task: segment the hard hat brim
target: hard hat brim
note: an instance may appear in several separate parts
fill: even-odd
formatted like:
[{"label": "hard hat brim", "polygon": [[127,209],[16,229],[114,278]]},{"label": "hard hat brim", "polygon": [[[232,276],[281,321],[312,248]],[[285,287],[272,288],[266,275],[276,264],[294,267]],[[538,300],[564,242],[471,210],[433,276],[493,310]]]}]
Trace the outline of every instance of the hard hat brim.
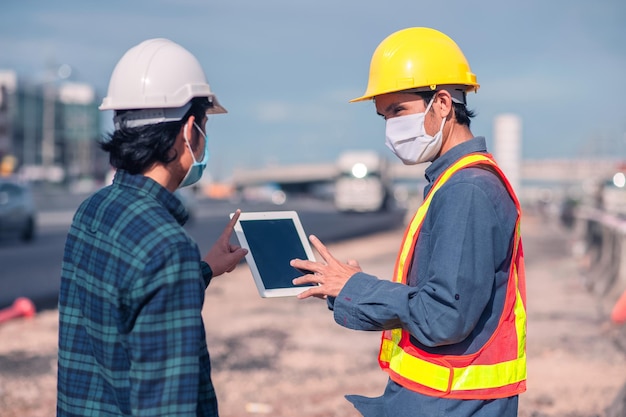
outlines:
[{"label": "hard hat brim", "polygon": [[410,93],[443,90],[449,91],[456,102],[463,102],[465,101],[461,94],[471,92],[477,92],[480,87],[478,83],[471,85],[442,85],[404,89],[400,89],[391,91],[381,92],[373,94],[368,94],[367,92],[362,96],[349,100],[350,103],[372,100],[377,96],[393,93]]},{"label": "hard hat brim", "polygon": [[[191,102],[189,102],[182,107],[170,108],[157,108],[130,110],[121,112],[117,112],[113,119],[115,130],[122,128],[120,127],[133,128],[140,127],[160,123],[180,121],[189,110],[191,106]],[[210,101],[211,105],[207,106],[206,110],[206,114],[224,114],[228,111],[218,103],[214,96]]]}]

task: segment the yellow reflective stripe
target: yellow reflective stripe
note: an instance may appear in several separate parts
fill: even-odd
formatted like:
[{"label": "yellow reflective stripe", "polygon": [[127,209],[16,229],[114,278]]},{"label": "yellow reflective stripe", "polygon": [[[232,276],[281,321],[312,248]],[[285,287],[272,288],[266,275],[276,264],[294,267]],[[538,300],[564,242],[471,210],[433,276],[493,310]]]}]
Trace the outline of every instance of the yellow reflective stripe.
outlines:
[{"label": "yellow reflective stripe", "polygon": [[[518,352],[517,356],[520,357],[525,356],[526,334],[526,314],[521,295],[518,288],[516,288],[516,299],[514,309],[515,319],[516,333],[518,341]],[[516,273],[516,283],[517,281],[517,270]]]},{"label": "yellow reflective stripe", "polygon": [[[526,357],[524,349],[525,343],[525,333],[522,331],[525,325],[525,313],[518,290],[515,309],[516,313],[516,324],[518,343],[518,358],[510,361],[487,365],[472,365],[460,368],[452,368],[452,382],[451,391],[495,388],[519,382],[525,380],[527,375],[526,366]],[[430,388],[443,392],[447,392],[451,369],[445,366],[437,365],[413,356],[404,351],[394,340],[384,339],[381,349],[381,360],[389,363],[389,368],[400,375]]]},{"label": "yellow reflective stripe", "polygon": [[452,377],[451,391],[483,389],[496,388],[507,385],[520,382],[526,379],[526,355],[513,360],[489,365],[472,365],[461,368],[448,368],[413,356],[404,351],[390,340],[384,340],[382,350],[391,355],[391,359],[388,361],[390,370],[408,379],[435,390],[447,393],[450,378]]},{"label": "yellow reflective stripe", "polygon": [[383,334],[383,342],[381,346],[379,358],[383,361],[388,363],[395,353],[396,350],[403,350],[398,346],[402,336],[402,329],[394,329],[390,331],[391,335],[391,339],[386,337],[387,331]]},{"label": "yellow reflective stripe", "polygon": [[438,365],[434,364],[408,354],[390,340],[383,340],[383,349],[394,353],[389,361],[389,368],[399,375],[414,381],[418,381],[420,384],[442,392],[447,392],[451,373],[451,369]]},{"label": "yellow reflective stripe", "polygon": [[409,230],[403,243],[396,272],[395,282],[401,283],[403,280],[404,265],[408,260],[408,256],[413,244],[413,237],[415,234],[417,229],[421,224],[429,206],[433,193],[431,192],[427,198],[418,209],[412,221],[409,226]]},{"label": "yellow reflective stripe", "polygon": [[463,368],[454,368],[453,379],[451,390],[454,391],[462,390],[483,389],[495,388],[511,384],[520,382],[526,379],[526,358],[524,356],[513,360],[490,365],[473,365]]},{"label": "yellow reflective stripe", "polygon": [[517,356],[521,357],[525,355],[526,329],[526,322],[527,318],[525,308],[519,288],[519,279],[516,260],[520,240],[519,235],[520,235],[519,220],[518,221],[518,226],[515,237],[515,242],[511,267],[513,270],[515,284],[516,294],[514,309],[516,333],[518,340],[518,352]]},{"label": "yellow reflective stripe", "polygon": [[[519,243],[520,225],[519,219],[516,228],[512,265],[514,272],[516,291],[516,296],[514,308],[518,348],[517,353],[517,359],[488,365],[472,365],[460,368],[451,368],[433,363],[411,355],[402,349],[399,345],[402,335],[402,329],[395,329],[391,331],[391,338],[383,338],[379,357],[382,362],[388,363],[389,369],[403,377],[440,392],[448,392],[448,386],[452,391],[496,388],[524,381],[526,377],[525,332],[526,320],[526,313],[518,286],[518,275],[515,261]],[[496,164],[489,158],[480,154],[473,154],[465,157],[458,161],[445,171],[437,181],[416,213],[411,222],[402,247],[395,278],[397,282],[403,282],[404,266],[413,244],[413,238],[417,230],[421,225],[435,193],[454,173],[467,166],[479,162],[485,162],[497,168]]]},{"label": "yellow reflective stripe", "polygon": [[401,283],[403,279],[404,266],[407,261],[408,256],[413,244],[413,237],[416,231],[422,223],[434,195],[443,184],[456,172],[466,166],[481,161],[494,165],[493,161],[484,155],[480,154],[474,154],[462,158],[446,170],[438,179],[433,187],[428,194],[424,202],[420,205],[409,226],[409,229],[402,247],[396,272],[395,281]]},{"label": "yellow reflective stripe", "polygon": [[[524,333],[519,333],[520,326],[524,327],[524,318],[516,319],[516,326],[518,330],[518,358],[510,361],[487,365],[473,365],[457,368],[450,368],[432,363],[409,354],[399,346],[399,339],[403,331],[397,329],[392,332],[392,339],[384,339],[381,346],[380,359],[389,364],[389,368],[396,373],[410,380],[416,381],[425,386],[443,392],[447,392],[449,380],[452,376],[451,391],[495,388],[523,381],[527,378],[526,363],[526,356],[524,351],[525,339]],[[524,308],[518,293],[518,299],[516,303],[516,311],[520,312],[520,316],[525,317]]]},{"label": "yellow reflective stripe", "polygon": [[453,174],[460,169],[466,166],[480,161],[495,165],[493,161],[485,155],[481,154],[471,154],[462,158],[445,171],[441,178],[445,182]]}]

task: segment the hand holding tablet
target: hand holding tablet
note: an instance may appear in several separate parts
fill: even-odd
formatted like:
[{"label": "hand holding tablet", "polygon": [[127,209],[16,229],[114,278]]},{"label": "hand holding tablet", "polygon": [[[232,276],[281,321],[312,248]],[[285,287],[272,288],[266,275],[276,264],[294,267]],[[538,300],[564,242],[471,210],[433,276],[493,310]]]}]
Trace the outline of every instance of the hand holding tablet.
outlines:
[{"label": "hand holding tablet", "polygon": [[210,249],[203,259],[210,267],[213,273],[214,278],[226,272],[231,272],[244,257],[247,251],[239,246],[230,244],[230,241],[234,226],[241,211],[238,210],[231,215],[231,220],[218,239]]},{"label": "hand holding tablet", "polygon": [[291,264],[294,268],[310,270],[311,274],[301,276],[293,281],[295,285],[312,285],[308,288],[296,296],[301,299],[311,297],[315,297],[324,299],[328,297],[337,297],[350,278],[362,270],[359,264],[356,260],[349,260],[345,263],[339,261],[333,256],[325,245],[315,236],[311,235],[309,239],[314,248],[317,250],[323,261],[317,262],[311,260],[299,259],[292,260]]},{"label": "hand holding tablet", "polygon": [[245,257],[249,266],[259,293],[261,297],[272,297],[295,296],[316,284],[294,285],[292,280],[309,272],[298,270],[290,265],[290,261],[295,258],[315,261],[314,255],[299,218],[295,211],[276,211],[274,212],[253,212],[241,213],[238,220],[235,224],[234,229],[241,246],[249,251]]}]

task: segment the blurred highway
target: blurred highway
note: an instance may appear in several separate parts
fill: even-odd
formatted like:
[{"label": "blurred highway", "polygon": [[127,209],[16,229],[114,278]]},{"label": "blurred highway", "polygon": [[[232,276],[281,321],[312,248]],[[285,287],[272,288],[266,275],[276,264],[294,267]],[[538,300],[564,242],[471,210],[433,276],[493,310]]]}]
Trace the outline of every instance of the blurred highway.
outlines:
[{"label": "blurred highway", "polygon": [[[34,301],[39,310],[56,307],[65,237],[75,209],[87,195],[80,195],[59,192],[38,194],[38,228],[35,240],[31,243],[25,243],[17,239],[0,239],[0,308],[9,307],[17,297],[27,297]],[[402,226],[404,218],[404,210],[398,208],[376,213],[340,213],[335,210],[331,202],[306,198],[290,198],[282,205],[277,205],[267,202],[243,202],[239,204],[223,201],[205,199],[196,201],[193,205],[193,217],[185,227],[198,244],[202,253],[206,252],[222,231],[227,223],[231,212],[238,208],[244,211],[296,210],[299,214],[306,234],[315,234],[326,242],[330,242],[391,229]]]}]

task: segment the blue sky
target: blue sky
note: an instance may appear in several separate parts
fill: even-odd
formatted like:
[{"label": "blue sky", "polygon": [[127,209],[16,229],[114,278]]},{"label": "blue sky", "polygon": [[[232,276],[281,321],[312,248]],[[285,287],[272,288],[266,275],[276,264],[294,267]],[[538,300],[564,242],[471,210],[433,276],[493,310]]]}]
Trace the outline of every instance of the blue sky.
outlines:
[{"label": "blue sky", "polygon": [[366,86],[370,57],[380,41],[396,30],[413,26],[431,26],[451,36],[464,52],[482,88],[468,98],[469,106],[478,113],[472,124],[473,134],[486,136],[491,144],[493,118],[500,113],[516,113],[522,118],[524,158],[553,158],[604,155],[626,156],[626,107],[621,102],[626,96],[626,3],[622,0],[527,0],[523,2],[492,0],[473,2],[454,0],[445,1],[299,0],[110,0],[105,2],[26,0],[4,0],[0,6],[0,69],[15,69],[21,79],[41,80],[48,64],[72,66],[72,80],[93,84],[101,98],[105,94],[112,68],[127,49],[148,38],[165,37],[178,42],[197,56],[204,68],[212,88],[230,113],[214,117],[209,121],[210,171],[217,177],[227,176],[237,167],[260,167],[265,165],[333,161],[342,150],[372,148],[391,154],[384,146],[384,121],[375,114],[372,102],[348,104],[348,100],[361,94]]}]

